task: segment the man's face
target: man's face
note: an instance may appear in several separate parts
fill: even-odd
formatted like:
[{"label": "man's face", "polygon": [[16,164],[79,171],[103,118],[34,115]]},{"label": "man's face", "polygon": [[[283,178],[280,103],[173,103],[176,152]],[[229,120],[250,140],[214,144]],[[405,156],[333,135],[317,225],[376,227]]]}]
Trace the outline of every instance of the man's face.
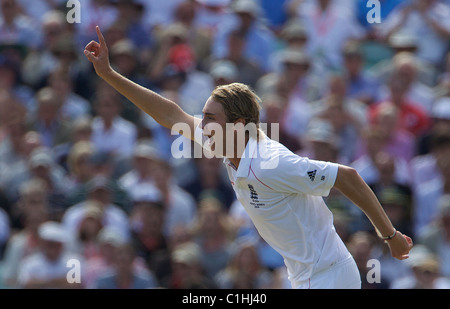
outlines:
[{"label": "man's face", "polygon": [[114,99],[110,99],[105,97],[100,99],[99,100],[96,107],[96,110],[99,116],[105,119],[111,119],[115,118],[119,113],[120,115],[120,106],[118,102],[114,101]]},{"label": "man's face", "polygon": [[63,247],[64,247],[63,243],[57,242],[56,241],[42,240],[41,246],[44,254],[48,260],[53,261],[57,261],[63,251]]},{"label": "man's face", "polygon": [[222,155],[225,153],[226,137],[226,128],[227,118],[224,112],[222,105],[210,97],[205,104],[203,111],[203,118],[201,124],[201,129],[203,130],[203,134],[207,139],[206,143],[210,143],[211,151],[216,155]]},{"label": "man's face", "polygon": [[[201,123],[201,127],[203,136],[203,146],[208,149],[212,156],[220,158],[225,157],[230,159],[240,157],[243,153],[245,149],[248,136],[256,136],[258,128],[254,123],[245,124],[244,118],[239,118],[233,122],[228,119],[221,104],[210,97],[205,104],[203,111],[203,118]],[[206,156],[210,158],[211,156]]]}]

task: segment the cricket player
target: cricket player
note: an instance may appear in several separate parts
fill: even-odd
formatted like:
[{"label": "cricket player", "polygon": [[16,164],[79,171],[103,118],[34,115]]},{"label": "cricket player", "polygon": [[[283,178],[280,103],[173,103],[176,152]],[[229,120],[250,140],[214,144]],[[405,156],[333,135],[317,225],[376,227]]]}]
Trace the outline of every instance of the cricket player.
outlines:
[{"label": "cricket player", "polygon": [[[413,244],[411,238],[396,230],[387,216],[375,195],[361,177],[353,168],[334,163],[311,160],[294,154],[281,144],[269,138],[258,128],[259,122],[260,98],[244,84],[236,83],[217,87],[204,105],[202,119],[187,114],[175,103],[129,80],[113,70],[110,65],[107,44],[98,26],[97,31],[99,42],[92,41],[86,45],[84,53],[88,60],[93,63],[96,73],[119,92],[163,126],[171,129],[180,123],[186,126],[179,133],[202,144],[210,153],[223,157],[230,181],[239,200],[245,208],[261,236],[276,250],[283,256],[293,288],[313,288],[332,289],[361,288],[361,278],[355,262],[334,228],[332,214],[322,199],[333,187],[339,190],[365,213],[372,223],[380,237],[385,240],[393,257],[401,260],[406,259]],[[253,126],[256,130],[245,130]]]}]

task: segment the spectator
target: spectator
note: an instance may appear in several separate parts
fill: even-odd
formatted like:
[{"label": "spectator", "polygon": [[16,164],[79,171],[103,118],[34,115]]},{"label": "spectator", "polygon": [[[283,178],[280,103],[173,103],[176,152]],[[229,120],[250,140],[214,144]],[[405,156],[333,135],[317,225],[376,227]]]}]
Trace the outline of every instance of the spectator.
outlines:
[{"label": "spectator", "polygon": [[69,240],[68,234],[60,224],[52,221],[47,221],[40,225],[38,231],[39,239],[39,251],[25,258],[21,264],[19,271],[18,278],[19,285],[24,288],[40,289],[57,288],[81,288],[80,284],[76,282],[72,283],[68,282],[67,277],[68,269],[66,265],[69,260],[74,259],[81,260],[78,256],[68,252],[66,246]]},{"label": "spectator", "polygon": [[149,2],[145,2],[145,10],[144,14],[143,19],[147,24],[147,28],[156,31],[164,28],[169,26],[174,23],[174,13],[177,7],[181,3],[185,0],[167,0],[159,3],[151,1]]},{"label": "spectator", "polygon": [[392,73],[395,59],[399,57],[396,55],[405,54],[414,56],[415,69],[417,70],[416,75],[417,80],[429,87],[433,87],[436,83],[437,69],[431,64],[417,57],[418,44],[417,42],[419,39],[407,31],[397,31],[390,36],[387,42],[388,47],[391,52],[389,56],[381,60],[370,66],[369,70],[376,79],[383,83],[387,81],[390,74]]},{"label": "spectator", "polygon": [[447,18],[450,14],[448,5],[436,0],[418,0],[410,3],[393,12],[389,16],[380,29],[380,33],[383,37],[388,38],[394,33],[400,30],[409,31],[417,40],[418,46],[417,57],[434,65],[438,66],[447,49],[447,43],[450,36],[450,20]]},{"label": "spectator", "polygon": [[233,0],[195,0],[194,3],[196,7],[196,15],[195,22],[198,27],[207,31],[212,37],[216,34],[219,28],[229,17],[229,7],[232,1]]},{"label": "spectator", "polygon": [[421,136],[417,137],[417,155],[425,155],[431,152],[431,141],[435,132],[450,132],[450,97],[444,97],[435,101],[432,108],[430,116],[431,124],[429,129]]},{"label": "spectator", "polygon": [[6,43],[10,44],[19,43],[23,44],[31,48],[37,48],[40,43],[40,36],[38,31],[39,27],[28,17],[22,14],[21,13],[20,8],[16,0],[2,0],[0,3],[1,4],[0,29],[0,43]]},{"label": "spectator", "polygon": [[[280,31],[278,38],[280,42],[281,48],[275,50],[270,59],[271,65],[271,71],[277,72],[282,70],[283,51],[288,50],[300,50],[307,53],[306,48],[308,39],[307,32],[302,20],[299,18],[294,17],[289,19]],[[312,62],[313,70],[315,68]]]},{"label": "spectator", "polygon": [[164,233],[164,222],[165,218],[164,205],[160,202],[160,197],[157,192],[153,192],[146,190],[135,190],[133,197],[134,204],[133,209],[133,213],[129,216],[132,223],[132,241],[133,245],[136,250],[136,254],[144,260],[148,268],[153,271],[158,280],[162,280],[166,274],[167,266],[167,262],[170,261],[170,250],[168,240]]},{"label": "spectator", "polygon": [[166,237],[168,246],[168,250],[169,256],[163,254],[156,259],[157,264],[155,268],[153,269],[160,283],[161,287],[166,288],[175,287],[179,287],[180,282],[175,277],[173,273],[174,269],[174,265],[173,255],[175,250],[180,247],[182,248],[185,244],[193,243],[192,240],[192,236],[190,233],[189,227],[181,225],[177,225],[179,226],[174,227],[168,237]]},{"label": "spectator", "polygon": [[383,151],[382,149],[384,141],[384,135],[376,128],[369,128],[364,132],[364,136],[367,153],[358,158],[357,160],[353,161],[351,165],[358,171],[363,179],[368,183],[375,183],[380,181],[380,171],[378,171],[376,162],[379,160],[389,162],[394,158],[394,181],[400,184],[411,184],[411,176],[407,162],[400,158],[395,157]]},{"label": "spectator", "polygon": [[1,147],[6,147],[2,144],[7,138],[8,132],[7,128],[8,124],[13,123],[23,123],[25,119],[26,113],[26,108],[21,105],[19,101],[6,90],[2,89],[0,92],[0,110],[1,114],[0,119],[0,143]]},{"label": "spectator", "polygon": [[372,258],[372,253],[376,245],[373,235],[368,232],[360,231],[353,234],[350,238],[347,245],[351,254],[354,258],[358,268],[361,276],[362,288],[365,289],[385,289],[389,287],[390,282],[381,274],[381,278],[379,278],[379,282],[369,282],[367,279],[368,273],[370,269],[368,265],[368,261]]},{"label": "spectator", "polygon": [[117,12],[116,22],[122,24],[125,29],[126,33],[126,37],[130,39],[134,45],[138,47],[139,52],[136,56],[138,60],[143,59],[150,51],[152,44],[151,31],[149,31],[144,22],[142,18],[142,14],[144,10],[144,5],[142,1],[132,0],[119,0],[114,4],[116,4]]},{"label": "spectator", "polygon": [[[114,271],[115,257],[119,251],[119,248],[124,248],[129,245],[119,230],[113,227],[103,227],[99,232],[97,236],[97,242],[99,246],[99,255],[86,261],[85,275],[82,282],[84,287],[90,289],[94,288],[94,284],[100,280],[104,275],[109,276]],[[143,274],[147,274],[148,270],[146,267],[145,262],[138,258],[135,258],[133,262],[133,268],[136,273]]]},{"label": "spectator", "polygon": [[308,40],[307,47],[308,53],[313,59],[321,64],[326,71],[330,71],[342,68],[342,49],[347,40],[360,39],[364,36],[364,30],[357,22],[351,11],[341,5],[335,5],[334,0],[317,0],[306,3],[302,3],[293,9],[295,15],[301,18],[307,30]]},{"label": "spectator", "polygon": [[176,24],[178,22],[182,24],[188,29],[187,36],[187,40],[190,46],[192,46],[198,68],[204,71],[206,68],[206,60],[210,57],[211,51],[211,47],[212,33],[204,26],[199,23],[199,12],[201,9],[201,4],[194,1],[185,1],[180,3],[174,10],[173,15]]},{"label": "spectator", "polygon": [[[42,146],[38,134],[35,132],[31,131],[24,133],[20,131],[26,127],[21,124],[21,125],[12,129],[11,134],[18,134],[18,136],[14,136],[14,143],[17,142],[21,143],[20,148],[16,148],[18,152],[16,157],[9,155],[14,155],[14,151],[8,150],[8,145],[6,144],[4,150],[5,160],[2,167],[9,167],[3,169],[0,179],[0,184],[7,199],[11,202],[15,202],[17,198],[15,191],[17,184],[10,190],[9,184],[17,175],[18,171],[21,173],[28,169],[28,161],[32,151]],[[10,157],[11,161],[7,161]]]},{"label": "spectator", "polygon": [[49,193],[48,188],[44,180],[36,178],[31,178],[33,179],[28,180],[21,185],[19,189],[19,197],[16,203],[15,202],[10,210],[9,216],[11,221],[11,226],[14,233],[22,230],[25,226],[25,219],[30,208],[34,207],[37,208],[42,207],[45,211],[46,215],[49,216]]},{"label": "spectator", "polygon": [[63,210],[65,206],[65,198],[68,188],[68,180],[64,170],[55,164],[48,149],[40,147],[33,150],[27,162],[27,166],[24,166],[23,169],[15,171],[15,174],[6,182],[5,186],[8,190],[9,198],[13,201],[17,201],[20,186],[28,180],[35,178],[40,179],[44,181],[48,189],[49,198],[52,215],[58,216]]},{"label": "spectator", "polygon": [[390,186],[386,186],[383,188],[372,186],[373,190],[379,198],[380,202],[391,221],[397,226],[399,230],[409,233],[409,235],[414,235],[411,228],[412,216],[412,193],[410,187],[398,185],[394,183],[391,183]]},{"label": "spectator", "polygon": [[262,124],[266,122],[267,128],[267,135],[272,139],[277,140],[284,145],[289,149],[294,152],[301,151],[304,145],[301,135],[300,137],[292,132],[287,132],[288,127],[285,123],[284,119],[288,116],[287,105],[286,105],[282,96],[275,94],[268,94],[262,98],[264,106],[264,115],[262,115],[262,121],[260,125],[262,129]]},{"label": "spectator", "polygon": [[144,76],[142,68],[139,59],[136,54],[139,48],[133,41],[127,38],[124,38],[114,43],[111,47],[111,51],[110,55],[112,64],[119,73],[144,86],[149,86],[150,84],[148,79]]},{"label": "spectator", "polygon": [[266,72],[270,70],[268,60],[275,48],[275,37],[269,29],[261,22],[261,9],[256,1],[242,0],[238,0],[231,3],[232,16],[224,21],[223,24],[218,25],[218,30],[214,37],[212,54],[214,58],[219,59],[224,58],[229,53],[227,44],[230,33],[237,30],[241,32],[245,37],[245,45],[243,55],[251,61],[256,63],[262,70]]},{"label": "spectator", "polygon": [[[16,165],[24,165],[26,161],[27,154],[26,149],[23,142],[26,131],[26,127],[23,121],[17,119],[13,119],[17,117],[13,117],[8,120],[1,121],[4,123],[3,129],[4,139],[0,143],[0,167],[3,172],[0,176],[0,186],[2,186],[2,182],[7,177],[6,173],[7,173],[6,167]],[[5,112],[6,116],[12,116]],[[2,104],[0,101],[0,105]]]},{"label": "spectator", "polygon": [[36,109],[36,103],[34,97],[35,93],[34,93],[33,89],[26,85],[21,82],[22,78],[21,69],[21,60],[15,60],[7,56],[7,52],[4,50],[0,56],[0,89],[2,89],[3,95],[4,97],[9,96],[10,98],[12,107],[17,104],[26,109],[27,116],[31,115]]},{"label": "spectator", "polygon": [[311,60],[304,52],[297,50],[285,50],[282,58],[283,68],[282,72],[272,72],[265,75],[258,80],[256,88],[257,93],[262,97],[274,94],[279,95],[282,99],[280,106],[283,112],[281,117],[280,128],[290,135],[300,138],[305,133],[308,121],[312,116],[312,109],[309,103],[319,99],[321,95],[321,89],[320,85],[311,72]]},{"label": "spectator", "polygon": [[15,212],[10,215],[12,226],[12,233],[7,245],[3,261],[3,275],[4,285],[8,287],[18,287],[18,272],[22,261],[26,257],[38,251],[39,245],[38,227],[49,218],[48,209],[48,202],[46,198],[45,185],[41,180],[33,180],[24,184],[21,193],[21,198],[16,206]]},{"label": "spectator", "polygon": [[415,190],[421,187],[426,182],[434,180],[441,182],[443,178],[442,176],[440,167],[445,159],[450,156],[450,137],[449,132],[445,125],[441,129],[437,128],[431,131],[429,147],[430,147],[430,152],[426,154],[414,157],[410,164],[411,166],[412,178],[412,182]]},{"label": "spectator", "polygon": [[90,200],[86,202],[84,215],[79,224],[78,229],[75,234],[73,242],[73,250],[79,254],[85,262],[86,261],[97,258],[100,254],[100,246],[98,241],[98,237],[99,233],[103,227],[102,216],[102,212],[101,205],[95,201]]},{"label": "spectator", "polygon": [[204,193],[209,192],[219,198],[226,210],[228,210],[235,198],[232,190],[229,184],[225,181],[222,167],[221,160],[217,158],[207,159],[209,158],[202,157],[194,160],[197,173],[190,183],[184,184],[183,188],[195,198],[198,204]]},{"label": "spectator", "polygon": [[215,283],[205,275],[201,259],[201,250],[197,244],[193,242],[188,242],[178,245],[171,253],[172,262],[172,272],[168,286],[169,288],[176,289],[207,289],[216,288]]},{"label": "spectator", "polygon": [[113,6],[112,2],[105,0],[88,0],[81,6],[80,17],[80,23],[76,23],[76,30],[79,43],[80,42],[88,42],[95,38],[95,26],[98,25],[105,29],[109,28],[114,22],[117,18],[118,14],[117,8]]},{"label": "spectator", "polygon": [[99,277],[94,283],[94,288],[101,289],[141,289],[156,288],[158,285],[154,275],[148,271],[140,271],[134,267],[135,253],[133,246],[126,244],[117,248],[113,257],[113,263],[111,271]]},{"label": "spectator", "polygon": [[118,180],[119,183],[123,188],[126,191],[131,195],[134,190],[134,188],[142,184],[153,184],[153,180],[152,175],[153,166],[158,163],[160,159],[160,155],[158,151],[155,146],[151,142],[143,141],[139,141],[136,145],[133,154],[132,163],[132,168]]},{"label": "spectator", "polygon": [[61,117],[62,97],[53,89],[48,87],[44,87],[36,94],[37,104],[37,113],[35,117],[33,117],[28,125],[30,130],[36,131],[40,134],[43,146],[50,148],[69,141],[70,137],[70,123],[65,120]]},{"label": "spectator", "polygon": [[[382,144],[382,150],[391,155],[408,162],[416,155],[416,139],[413,134],[398,125],[399,119],[399,109],[392,105],[385,104],[385,105],[380,106],[379,111],[376,116],[371,125],[381,134]],[[365,145],[360,145],[356,158],[366,153]]]},{"label": "spectator", "polygon": [[304,156],[315,160],[334,161],[341,161],[339,154],[339,150],[340,140],[335,131],[332,125],[329,121],[322,119],[312,119],[308,125],[308,129],[305,136],[305,149],[300,153]]},{"label": "spectator", "polygon": [[172,175],[172,168],[169,163],[162,160],[153,168],[153,174],[154,186],[161,195],[162,202],[165,207],[165,211],[166,217],[164,227],[164,231],[165,235],[169,235],[172,233],[173,229],[179,226],[190,226],[195,218],[197,207],[195,200],[192,196],[178,185],[175,182]]},{"label": "spectator", "polygon": [[239,76],[243,77],[238,70],[238,66],[234,63],[226,59],[222,59],[213,62],[210,68],[209,74],[213,77],[215,87],[227,84],[232,83],[238,80]]},{"label": "spectator", "polygon": [[448,277],[450,276],[450,268],[448,263],[449,259],[448,250],[449,250],[450,230],[450,195],[447,194],[442,196],[439,201],[438,208],[438,215],[436,221],[427,226],[422,235],[418,238],[418,242],[426,247],[437,257],[440,262],[442,275]]},{"label": "spectator", "polygon": [[[393,79],[395,79],[405,87],[405,98],[422,109],[428,114],[430,113],[435,97],[432,89],[423,83],[418,79],[419,69],[419,64],[417,61],[415,56],[410,53],[404,52],[395,55],[392,59],[392,70],[390,73]],[[381,87],[380,92],[380,100],[385,100],[389,95],[387,89],[388,87]]]},{"label": "spectator", "polygon": [[51,10],[42,15],[42,27],[41,27],[43,35],[41,48],[35,50],[31,53],[28,54],[23,63],[22,72],[23,80],[34,88],[37,89],[43,84],[45,79],[51,71],[58,67],[58,60],[55,54],[59,39],[67,35],[65,27],[66,21],[64,13],[57,10]]},{"label": "spectator", "polygon": [[347,94],[347,83],[344,77],[340,75],[334,75],[329,79],[328,94],[318,101],[311,103],[312,107],[312,117],[317,117],[329,121],[333,126],[334,131],[340,140],[340,144],[338,145],[339,157],[345,160],[343,163],[353,161],[356,157],[356,147],[361,135],[363,128],[367,125],[366,118],[366,106],[362,103],[351,98]]},{"label": "spectator", "polygon": [[[48,85],[59,99],[61,103],[60,110],[60,117],[65,120],[73,121],[80,117],[86,117],[90,115],[91,109],[90,103],[86,99],[79,95],[74,92],[72,79],[68,72],[66,72],[60,69],[56,69],[49,74],[47,81]],[[74,53],[76,51],[70,51]]]},{"label": "spectator", "polygon": [[81,202],[87,198],[90,189],[89,188],[88,181],[96,177],[106,179],[108,184],[108,189],[110,193],[111,202],[125,211],[129,211],[130,203],[130,198],[128,193],[121,185],[114,176],[115,170],[120,163],[120,162],[116,161],[111,154],[100,152],[93,148],[93,151],[85,163],[88,165],[89,170],[86,170],[86,176],[90,175],[90,179],[86,178],[87,182],[72,189],[68,198],[69,205],[73,205]]},{"label": "spectator", "polygon": [[91,139],[97,150],[110,153],[118,158],[125,156],[129,156],[132,152],[137,138],[137,130],[136,125],[126,120],[120,116],[122,106],[120,100],[119,95],[111,88],[107,84],[100,83],[97,89],[97,96],[94,105],[97,116],[93,118],[92,129],[93,130]]},{"label": "spectator", "polygon": [[378,101],[378,93],[380,86],[379,82],[364,69],[364,55],[360,45],[355,42],[349,42],[343,47],[344,68],[348,86],[347,88],[348,96],[367,105],[371,105],[373,102]]},{"label": "spectator", "polygon": [[231,76],[227,79],[231,79],[233,81],[237,81],[248,84],[252,87],[255,87],[259,78],[262,77],[265,72],[260,66],[244,54],[245,50],[246,42],[246,34],[238,30],[234,30],[228,34],[227,48],[228,46],[227,52],[222,59],[217,59],[210,67],[211,73],[214,78],[214,64],[216,61],[225,60],[231,61],[231,62],[236,68],[236,76]]},{"label": "spectator", "polygon": [[[75,165],[79,163],[73,161],[73,156],[78,156],[78,148],[86,148],[81,146],[76,147],[76,145],[83,145],[90,144],[89,147],[90,148],[89,155],[91,155],[94,150],[94,145],[90,142],[91,138],[92,130],[92,121],[91,117],[80,117],[71,123],[71,128],[70,140],[67,142],[59,145],[52,148],[52,152],[56,163],[57,163],[62,167],[70,174],[69,177],[73,176],[77,177],[79,176],[73,175],[80,171],[75,171]],[[85,174],[83,177],[87,176]]]},{"label": "spectator", "polygon": [[373,105],[369,107],[368,113],[370,122],[373,122],[376,116],[384,105],[391,105],[399,109],[399,113],[398,126],[401,128],[406,130],[411,133],[416,137],[423,133],[428,129],[429,123],[429,118],[426,111],[415,103],[409,100],[407,96],[407,86],[405,82],[393,75],[390,79],[388,86],[390,92],[389,99]]},{"label": "spectator", "polygon": [[254,245],[247,240],[237,239],[233,253],[227,266],[215,276],[215,280],[219,288],[224,289],[259,289],[270,288],[273,278],[271,273],[263,266],[262,266],[260,258]]},{"label": "spectator", "polygon": [[[155,53],[154,59],[149,66],[149,76],[152,81],[158,84],[159,91],[164,93],[168,90],[175,91],[177,97],[175,102],[192,113],[195,114],[200,114],[202,109],[201,103],[207,100],[213,88],[213,81],[211,77],[197,68],[196,64],[199,59],[195,59],[194,49],[189,40],[189,30],[184,24],[176,23],[159,32],[158,47]],[[174,75],[178,77],[177,83],[168,85],[165,79],[168,75]]]},{"label": "spectator", "polygon": [[444,195],[450,193],[450,157],[448,156],[437,161],[437,166],[443,178],[436,178],[423,183],[422,185],[416,188],[414,192],[414,219],[413,228],[416,235],[421,235],[423,232],[425,227],[435,221],[438,214],[439,213],[438,208],[439,199]]},{"label": "spectator", "polygon": [[21,12],[33,19],[35,22],[40,23],[42,17],[45,13],[54,9],[64,1],[65,0],[57,0],[50,2],[49,2],[45,0],[37,0],[33,1],[33,5],[29,5],[29,4],[30,3],[25,0],[17,0],[17,4],[21,6]]},{"label": "spectator", "polygon": [[[73,93],[70,95],[72,100],[76,99],[81,102],[83,99],[87,99],[91,97],[93,93],[93,85],[89,81],[90,68],[86,64],[80,57],[76,43],[74,39],[75,35],[73,29],[69,28],[70,29],[64,29],[64,31],[57,40],[53,49],[52,52],[55,57],[56,65],[44,76],[46,80],[42,82],[48,82],[49,75],[56,71],[61,72],[67,76],[66,78],[70,80],[70,89]],[[78,109],[87,108],[87,106],[83,106]],[[64,26],[71,25],[64,22]],[[71,109],[75,109],[73,105]]]},{"label": "spectator", "polygon": [[410,251],[410,257],[407,262],[409,264],[412,271],[412,275],[402,278],[392,282],[391,289],[450,289],[450,280],[442,275],[440,269],[440,264],[435,255],[430,252],[427,248],[422,245],[417,245]]},{"label": "spectator", "polygon": [[234,236],[235,228],[230,218],[226,213],[224,207],[220,201],[212,197],[208,197],[200,201],[196,219],[192,225],[192,233],[194,241],[199,245],[201,252],[201,262],[206,275],[212,279],[227,263],[230,257],[230,244]]},{"label": "spectator", "polygon": [[114,227],[121,233],[123,238],[128,240],[130,235],[130,230],[127,213],[118,206],[112,203],[112,196],[110,180],[103,176],[97,176],[93,178],[86,184],[87,198],[76,204],[69,207],[65,212],[62,218],[62,222],[67,231],[72,235],[76,234],[88,208],[88,201],[93,200],[99,203],[102,215],[102,222],[103,226],[109,226]]}]

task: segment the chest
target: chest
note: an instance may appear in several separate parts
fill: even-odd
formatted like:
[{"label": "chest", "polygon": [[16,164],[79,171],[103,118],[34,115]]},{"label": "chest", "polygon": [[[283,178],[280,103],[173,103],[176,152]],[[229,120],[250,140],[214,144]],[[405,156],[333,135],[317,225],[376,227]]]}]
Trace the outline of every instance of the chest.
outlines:
[{"label": "chest", "polygon": [[282,202],[285,197],[283,193],[273,190],[265,181],[265,177],[254,175],[250,170],[247,177],[236,177],[236,171],[232,168],[228,168],[228,175],[237,198],[249,214],[256,213],[262,214],[264,212],[273,209]]}]

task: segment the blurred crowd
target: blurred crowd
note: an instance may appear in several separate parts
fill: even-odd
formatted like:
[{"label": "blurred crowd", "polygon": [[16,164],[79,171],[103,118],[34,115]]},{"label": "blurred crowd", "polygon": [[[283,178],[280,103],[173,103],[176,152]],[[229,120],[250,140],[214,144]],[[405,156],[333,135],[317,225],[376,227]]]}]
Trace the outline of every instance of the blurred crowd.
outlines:
[{"label": "blurred crowd", "polygon": [[[350,249],[360,269],[363,288],[450,288],[450,0],[80,0],[79,13],[64,0],[0,0],[0,288],[290,288],[282,257],[260,238],[231,188],[220,159],[194,158],[173,159],[172,143],[180,137],[155,122],[98,77],[82,53],[85,45],[96,38],[95,25],[99,25],[107,41],[112,65],[120,74],[176,102],[188,113],[200,116],[204,103],[215,86],[238,81],[250,85],[262,99],[261,121],[268,124],[267,134],[301,156],[353,166],[375,192],[396,229],[412,237],[415,245],[408,261],[394,260],[363,213],[334,189],[325,199],[334,216],[336,230]],[[81,261],[81,284],[68,283],[68,259]],[[376,273],[368,260],[379,260],[381,273]],[[79,14],[79,23],[68,23],[67,15]],[[280,124],[277,133],[269,124]],[[379,24],[369,22],[379,16]]]}]

